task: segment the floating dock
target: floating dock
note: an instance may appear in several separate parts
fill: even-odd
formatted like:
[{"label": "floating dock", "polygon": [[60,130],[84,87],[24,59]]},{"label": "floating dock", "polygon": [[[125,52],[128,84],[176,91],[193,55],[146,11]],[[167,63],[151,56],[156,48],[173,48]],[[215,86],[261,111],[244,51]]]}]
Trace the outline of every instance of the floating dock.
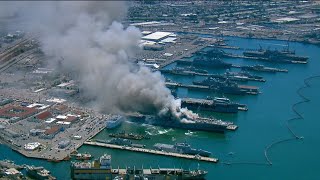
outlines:
[{"label": "floating dock", "polygon": [[104,147],[113,149],[117,149],[130,151],[146,153],[158,155],[169,156],[181,158],[197,160],[202,161],[217,163],[218,161],[218,159],[216,158],[204,157],[201,156],[184,154],[176,153],[161,151],[150,149],[140,148],[124,146],[117,145],[111,144],[95,142],[87,141],[83,143],[87,145],[88,145]]}]

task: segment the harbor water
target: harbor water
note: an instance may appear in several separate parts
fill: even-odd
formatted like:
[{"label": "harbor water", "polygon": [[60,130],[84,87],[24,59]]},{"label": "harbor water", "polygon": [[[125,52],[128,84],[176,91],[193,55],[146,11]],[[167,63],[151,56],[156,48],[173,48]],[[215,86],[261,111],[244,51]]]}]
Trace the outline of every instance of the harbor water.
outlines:
[{"label": "harbor water", "polygon": [[[222,60],[238,65],[249,65],[262,64],[269,67],[288,69],[289,73],[253,73],[265,77],[266,82],[254,82],[242,83],[247,85],[258,86],[263,94],[256,95],[236,96],[225,95],[232,100],[247,105],[249,109],[247,112],[240,112],[236,114],[224,114],[205,112],[196,112],[204,116],[213,116],[226,121],[231,121],[240,127],[234,132],[228,132],[224,134],[220,134],[205,132],[196,132],[151,126],[152,125],[124,122],[120,128],[112,130],[104,130],[94,138],[99,139],[110,139],[107,134],[123,131],[141,134],[148,134],[152,138],[133,142],[144,144],[150,149],[154,143],[162,143],[173,144],[177,142],[187,142],[195,148],[199,148],[213,152],[212,156],[218,158],[220,162],[216,164],[176,158],[102,148],[85,145],[80,148],[78,152],[90,152],[94,157],[98,157],[105,153],[112,154],[112,166],[117,167],[142,167],[146,168],[153,167],[171,167],[191,169],[198,168],[209,171],[206,179],[308,179],[319,179],[318,170],[320,159],[320,122],[318,116],[318,112],[320,105],[320,78],[316,78],[310,81],[311,87],[301,90],[302,94],[310,99],[310,102],[299,104],[297,108],[304,118],[290,122],[289,125],[298,136],[303,136],[303,139],[295,139],[273,145],[266,153],[273,165],[268,164],[265,155],[265,148],[274,142],[293,137],[286,126],[287,120],[297,115],[291,110],[293,104],[302,100],[296,92],[300,87],[304,86],[304,79],[311,76],[320,74],[320,48],[313,45],[290,42],[290,49],[295,50],[297,55],[310,56],[308,64],[280,64],[233,58],[226,58]],[[33,164],[37,166],[43,166],[49,170],[59,179],[70,179],[70,162],[53,163],[41,160],[28,159],[0,144],[0,159],[9,159],[14,161],[18,164]],[[282,50],[287,45],[286,41],[265,40],[230,37],[226,37],[228,45],[235,46],[245,49],[258,49],[260,45],[265,48]],[[180,87],[177,92],[179,97],[185,97],[204,98],[217,95],[203,91],[189,90]],[[195,80],[200,80],[205,77],[166,75],[170,80],[190,85]],[[211,68],[204,68],[211,73],[223,73],[226,69],[218,70]],[[224,50],[236,54],[242,54],[243,50]],[[177,65],[172,64],[165,68],[171,68]],[[240,71],[235,68],[231,71]]]}]

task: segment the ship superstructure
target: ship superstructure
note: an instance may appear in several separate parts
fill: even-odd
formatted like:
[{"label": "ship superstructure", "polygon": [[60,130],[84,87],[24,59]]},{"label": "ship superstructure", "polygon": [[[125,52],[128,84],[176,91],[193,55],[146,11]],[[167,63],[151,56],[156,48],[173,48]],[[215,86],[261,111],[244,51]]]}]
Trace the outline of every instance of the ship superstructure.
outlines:
[{"label": "ship superstructure", "polygon": [[188,98],[183,98],[181,102],[182,107],[187,107],[188,109],[197,110],[209,111],[225,113],[236,113],[240,110],[247,110],[247,109],[246,105],[241,104],[232,102],[229,99],[225,98],[215,98],[211,100]]},{"label": "ship superstructure", "polygon": [[155,116],[145,116],[144,122],[146,122],[150,124],[158,126],[175,128],[191,130],[199,131],[203,131],[214,132],[223,133],[228,130],[236,130],[238,127],[231,122],[228,122],[213,118],[206,118],[200,117],[192,119],[188,119],[184,118],[181,120],[174,119],[171,117],[166,118],[162,118]]},{"label": "ship superstructure", "polygon": [[259,60],[263,60],[275,62],[295,63],[307,63],[308,57],[302,56],[297,56],[294,51],[284,50],[281,51],[277,50],[273,50],[267,49],[265,50],[261,48],[258,50],[250,50],[243,52],[243,55],[247,57],[253,57],[258,59]]},{"label": "ship superstructure", "polygon": [[171,152],[183,154],[198,155],[207,157],[211,155],[211,152],[205,150],[192,148],[190,144],[186,143],[177,143],[173,145],[169,144],[156,143],[154,146],[155,149],[164,151],[169,152]]},{"label": "ship superstructure", "polygon": [[239,85],[236,83],[228,79],[222,79],[210,77],[207,78],[207,79],[200,81],[194,81],[193,84],[198,85],[205,86],[209,86],[211,90],[215,91],[216,92],[228,94],[242,95],[249,94],[259,94],[259,88],[254,86]]}]

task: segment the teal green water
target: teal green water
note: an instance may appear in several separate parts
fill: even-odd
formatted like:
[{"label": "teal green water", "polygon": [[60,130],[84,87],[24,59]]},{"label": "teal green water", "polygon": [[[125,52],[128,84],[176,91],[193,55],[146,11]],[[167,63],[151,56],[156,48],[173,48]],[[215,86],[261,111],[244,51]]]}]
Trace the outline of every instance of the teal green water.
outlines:
[{"label": "teal green water", "polygon": [[[264,64],[268,66],[288,69],[290,73],[278,73],[274,74],[260,73],[267,81],[266,83],[254,82],[246,83],[250,85],[258,85],[263,93],[257,96],[229,96],[232,100],[247,104],[249,108],[249,112],[240,112],[236,114],[224,114],[200,113],[204,115],[213,115],[227,121],[232,121],[240,127],[237,131],[220,134],[201,132],[190,132],[182,130],[168,129],[131,123],[124,123],[118,130],[124,130],[132,132],[152,134],[152,139],[140,141],[150,147],[156,142],[171,143],[186,141],[195,147],[211,151],[214,157],[219,158],[221,162],[250,162],[267,163],[264,154],[265,147],[275,141],[292,137],[285,125],[286,120],[295,116],[291,109],[292,104],[301,100],[295,90],[304,85],[303,80],[312,75],[320,74],[320,47],[298,43],[290,43],[290,47],[296,50],[298,55],[305,55],[310,57],[308,65],[275,64],[256,62],[252,60],[232,59],[224,59],[235,64]],[[298,111],[304,116],[303,120],[291,121],[290,126],[300,136],[304,136],[304,140],[293,140],[273,146],[268,153],[269,157],[273,164],[272,166],[245,164],[239,164],[227,165],[222,163],[214,164],[199,162],[201,168],[209,171],[207,179],[311,179],[320,179],[318,173],[320,158],[320,122],[318,116],[320,101],[319,91],[320,87],[320,79],[315,79],[311,81],[311,87],[303,90],[304,95],[312,100],[308,103],[302,104],[297,107]],[[105,153],[111,154],[113,159],[113,166],[142,166],[147,167],[151,166],[197,168],[198,162],[196,161],[123,151],[87,146],[83,146],[78,151],[91,153],[97,157]],[[32,164],[44,166],[60,179],[69,179],[69,162],[53,163],[25,158],[1,144],[0,149],[0,159],[10,159],[19,164]],[[260,46],[281,49],[287,42],[266,40],[248,39],[229,37],[227,41],[230,45],[253,49]],[[179,89],[177,94],[181,97],[196,97],[203,98],[211,94],[205,92],[191,91],[184,89]],[[182,76],[167,76],[172,80],[190,84],[195,79]],[[108,131],[104,129],[96,138],[100,139],[107,138]],[[233,53],[243,53],[239,50],[227,50]],[[211,72],[218,72],[213,69],[207,69]],[[235,155],[227,155],[232,151]],[[200,80],[201,77],[194,77]]]}]

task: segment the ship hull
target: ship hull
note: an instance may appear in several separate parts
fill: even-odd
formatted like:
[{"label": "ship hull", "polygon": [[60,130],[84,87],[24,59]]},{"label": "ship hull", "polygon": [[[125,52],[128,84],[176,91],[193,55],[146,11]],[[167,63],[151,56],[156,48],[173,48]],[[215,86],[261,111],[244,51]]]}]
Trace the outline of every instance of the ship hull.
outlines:
[{"label": "ship hull", "polygon": [[173,128],[190,130],[197,131],[213,132],[220,133],[226,133],[224,132],[229,129],[226,128],[229,126],[225,125],[221,125],[215,124],[217,125],[212,124],[198,123],[182,123],[178,121],[172,120],[161,119],[161,120],[154,118],[150,118],[146,119],[146,117],[131,117],[127,119],[134,122],[145,123],[147,123],[156,126],[158,126],[166,128]]},{"label": "ship hull", "polygon": [[292,63],[295,61],[302,62],[306,63],[309,57],[297,56],[290,54],[280,54],[282,53],[275,54],[264,52],[266,51],[261,52],[257,51],[258,52],[252,51],[248,51],[243,53],[243,55],[247,57],[251,57],[256,58],[260,60],[264,60],[276,62],[285,63]]},{"label": "ship hull", "polygon": [[227,126],[213,125],[209,125],[196,123],[181,123],[170,121],[161,120],[151,123],[153,125],[165,127],[183,129],[197,131],[203,131],[221,133],[225,133],[226,129],[227,131]]},{"label": "ship hull", "polygon": [[[142,172],[146,171],[149,172],[152,170],[148,169],[137,169],[134,171],[128,171],[125,169],[111,169],[89,168],[76,168],[71,166],[71,179],[76,180],[90,180],[109,179],[113,179],[121,177],[125,180],[135,179],[137,178],[142,179],[144,178],[156,180],[165,180],[170,179],[179,180],[183,180],[187,179],[192,180],[197,179],[195,180],[205,179],[205,177],[207,173],[189,173],[185,174],[182,170],[177,171],[177,169],[165,169],[166,173],[162,173],[161,174],[161,169],[159,169],[160,172],[153,174],[154,173],[147,174]],[[157,171],[158,169],[153,169]]]},{"label": "ship hull", "polygon": [[[211,89],[210,90],[214,91],[215,92],[227,94],[238,95],[244,95],[248,93],[244,90],[240,88],[234,87],[217,87],[213,86],[209,88]],[[210,85],[206,83],[198,82],[197,83],[196,81],[192,83],[196,85],[206,86],[210,86]]]},{"label": "ship hull", "polygon": [[238,111],[238,106],[234,105],[223,105],[218,104],[210,106],[208,106],[197,104],[194,105],[185,103],[186,102],[182,102],[182,107],[187,107],[188,109],[195,110],[209,111],[223,113],[237,113]]},{"label": "ship hull", "polygon": [[210,62],[195,61],[194,61],[193,65],[197,67],[207,67],[222,68],[231,68],[232,66],[231,64],[225,63],[216,63],[212,62],[208,61]]}]

